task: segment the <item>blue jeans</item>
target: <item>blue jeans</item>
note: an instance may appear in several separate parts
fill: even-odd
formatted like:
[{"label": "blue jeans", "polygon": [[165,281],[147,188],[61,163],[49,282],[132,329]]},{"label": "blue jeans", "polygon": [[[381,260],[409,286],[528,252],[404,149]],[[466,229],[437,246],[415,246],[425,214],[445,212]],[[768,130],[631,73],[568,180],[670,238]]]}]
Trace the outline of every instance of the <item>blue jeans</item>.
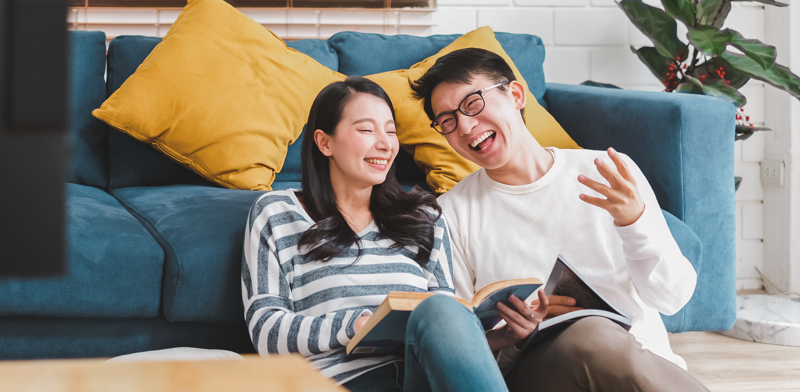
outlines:
[{"label": "blue jeans", "polygon": [[428,391],[436,392],[445,391],[508,391],[502,375],[498,368],[484,336],[484,332],[476,316],[455,300],[445,295],[434,295],[421,303],[411,314],[406,331],[405,362],[384,365],[360,376],[344,384],[345,387],[354,392],[397,391],[421,392]]}]

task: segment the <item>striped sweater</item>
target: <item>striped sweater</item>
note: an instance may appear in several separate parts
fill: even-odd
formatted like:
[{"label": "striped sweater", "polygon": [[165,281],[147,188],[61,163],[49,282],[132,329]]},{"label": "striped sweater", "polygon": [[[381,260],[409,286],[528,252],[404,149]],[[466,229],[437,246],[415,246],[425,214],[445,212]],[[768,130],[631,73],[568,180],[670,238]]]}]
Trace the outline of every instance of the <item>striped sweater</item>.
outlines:
[{"label": "striped sweater", "polygon": [[374,368],[402,359],[395,356],[365,357],[354,358],[345,356],[345,346],[355,334],[354,323],[359,316],[371,315],[389,291],[438,292],[454,294],[450,239],[444,218],[440,217],[436,223],[434,247],[424,268],[416,264],[417,246],[389,250],[392,240],[382,239],[374,222],[357,234],[361,241],[362,257],[354,264],[359,248],[354,244],[349,250],[327,262],[309,260],[297,249],[300,236],[314,224],[295,196],[295,190],[290,190],[268,192],[255,201],[251,208],[246,228],[242,267],[242,292],[246,320],[253,344],[261,355],[298,353],[308,358],[323,374],[343,383]]}]

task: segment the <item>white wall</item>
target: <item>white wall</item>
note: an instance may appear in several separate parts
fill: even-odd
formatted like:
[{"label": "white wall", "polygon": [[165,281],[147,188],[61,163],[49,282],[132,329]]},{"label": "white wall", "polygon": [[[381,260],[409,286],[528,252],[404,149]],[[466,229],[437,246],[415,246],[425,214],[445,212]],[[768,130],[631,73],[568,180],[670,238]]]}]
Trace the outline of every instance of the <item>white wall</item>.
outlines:
[{"label": "white wall", "polygon": [[[247,14],[285,38],[325,38],[341,30],[354,30],[390,34],[396,33],[418,35],[465,33],[487,24],[496,31],[533,34],[540,36],[546,46],[545,76],[548,82],[576,84],[588,80],[616,84],[624,88],[660,92],[664,88],[630,50],[630,46],[640,47],[651,44],[629,21],[613,0],[438,0],[437,11],[324,11],[244,10]],[[753,267],[764,268],[764,193],[759,177],[760,163],[764,155],[764,136],[762,132],[743,142],[737,142],[734,157],[736,175],[745,178],[736,196],[737,204],[737,289],[759,288],[762,284],[757,278]],[[119,11],[75,10],[70,17],[73,29],[106,30],[108,35],[135,34],[163,36],[179,11]],[[765,9],[758,3],[736,2],[728,20],[728,26],[741,32],[745,37],[765,40]],[[762,82],[752,81],[742,89],[748,99],[746,113],[756,125],[764,122],[764,102],[765,88]],[[659,0],[647,0],[644,2],[660,7]],[[686,30],[678,30],[682,38]]]},{"label": "white wall", "polygon": [[[783,186],[769,185],[764,187],[764,216],[765,246],[764,271],[770,281],[778,286],[776,291],[789,291],[800,292],[800,102],[775,89],[768,89],[766,96],[766,124],[775,130],[765,138],[765,155],[768,160],[785,162],[785,181]],[[796,74],[800,72],[800,0],[791,0],[788,9],[768,10],[765,19],[767,23],[766,34],[768,39],[778,50],[778,61],[794,70]]]}]

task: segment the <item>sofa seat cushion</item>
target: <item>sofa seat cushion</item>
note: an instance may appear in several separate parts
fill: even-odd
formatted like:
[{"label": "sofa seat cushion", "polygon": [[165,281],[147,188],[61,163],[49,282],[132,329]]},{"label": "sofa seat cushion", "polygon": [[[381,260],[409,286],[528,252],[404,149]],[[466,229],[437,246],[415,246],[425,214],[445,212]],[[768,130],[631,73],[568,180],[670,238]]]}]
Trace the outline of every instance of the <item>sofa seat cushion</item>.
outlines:
[{"label": "sofa seat cushion", "polygon": [[165,317],[171,322],[205,322],[225,324],[243,324],[244,317],[241,293],[241,262],[245,227],[250,206],[263,192],[232,190],[206,186],[184,185],[162,187],[138,187],[117,189],[112,193],[139,218],[163,248],[165,253],[165,264],[162,297],[162,307]]},{"label": "sofa seat cushion", "polygon": [[84,317],[89,318],[151,317],[158,316],[164,256],[163,250],[138,220],[134,217],[110,195],[97,188],[75,184],[66,184],[66,201],[68,248],[67,272],[65,276],[48,278],[0,279],[0,316]]}]

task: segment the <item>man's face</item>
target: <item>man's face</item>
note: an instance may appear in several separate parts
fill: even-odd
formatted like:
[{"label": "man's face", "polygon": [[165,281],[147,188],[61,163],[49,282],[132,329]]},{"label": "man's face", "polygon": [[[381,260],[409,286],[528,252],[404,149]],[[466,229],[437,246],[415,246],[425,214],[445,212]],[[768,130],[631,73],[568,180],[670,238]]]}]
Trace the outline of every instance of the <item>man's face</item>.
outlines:
[{"label": "man's face", "polygon": [[[456,115],[458,124],[454,131],[445,136],[449,144],[463,157],[487,169],[497,169],[506,165],[512,157],[514,134],[520,126],[524,127],[519,110],[524,106],[524,92],[519,82],[512,82],[506,86],[506,92],[499,88],[491,89],[483,94],[486,107],[478,114],[471,117],[457,111]],[[443,83],[434,88],[431,97],[431,104],[435,116],[456,110],[466,96],[478,90],[498,84],[483,75],[478,75],[468,84]]]}]

